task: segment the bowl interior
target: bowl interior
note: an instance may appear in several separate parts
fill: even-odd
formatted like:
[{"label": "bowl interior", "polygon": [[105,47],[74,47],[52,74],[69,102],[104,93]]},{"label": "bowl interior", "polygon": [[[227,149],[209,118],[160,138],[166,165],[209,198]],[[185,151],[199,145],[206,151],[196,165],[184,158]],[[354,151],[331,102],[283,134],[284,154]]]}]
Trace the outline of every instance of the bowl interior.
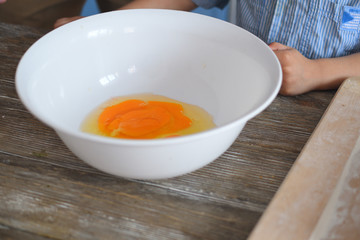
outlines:
[{"label": "bowl interior", "polygon": [[223,21],[193,13],[165,10],[129,10],[100,14],[71,23],[49,33],[34,44],[23,57],[17,70],[16,85],[20,97],[28,109],[41,120],[56,129],[79,131],[79,127],[86,115],[100,104],[113,97],[139,93],[151,93],[158,94],[202,107],[212,115],[216,124],[222,126],[234,121],[242,120],[246,121],[264,109],[272,100],[279,90],[281,75],[280,66],[271,50],[259,39],[238,27]]}]

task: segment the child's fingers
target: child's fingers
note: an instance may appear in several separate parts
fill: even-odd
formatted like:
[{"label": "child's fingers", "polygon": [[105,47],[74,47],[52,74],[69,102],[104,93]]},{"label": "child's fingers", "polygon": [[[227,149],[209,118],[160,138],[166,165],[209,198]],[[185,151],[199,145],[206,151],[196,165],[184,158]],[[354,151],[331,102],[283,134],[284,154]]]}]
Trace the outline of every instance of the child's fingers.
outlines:
[{"label": "child's fingers", "polygon": [[277,42],[272,42],[274,43],[270,43],[269,46],[273,51],[283,50],[287,50],[292,48],[285,45],[281,44]]},{"label": "child's fingers", "polygon": [[79,16],[74,16],[76,17],[71,17],[61,18],[57,20],[54,24],[54,28],[57,28],[68,23],[79,19],[83,17]]},{"label": "child's fingers", "polygon": [[54,28],[57,28],[67,23],[68,21],[69,23],[69,19],[67,18],[61,18],[57,20],[56,21],[54,24]]}]

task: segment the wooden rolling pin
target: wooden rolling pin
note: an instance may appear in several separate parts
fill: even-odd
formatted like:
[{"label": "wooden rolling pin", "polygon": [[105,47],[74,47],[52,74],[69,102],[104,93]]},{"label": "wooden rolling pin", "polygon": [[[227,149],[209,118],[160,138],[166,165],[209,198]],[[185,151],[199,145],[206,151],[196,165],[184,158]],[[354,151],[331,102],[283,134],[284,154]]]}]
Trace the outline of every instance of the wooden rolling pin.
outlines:
[{"label": "wooden rolling pin", "polygon": [[[359,225],[360,221],[360,207],[359,203],[360,199],[359,189],[360,185],[360,171],[347,171],[358,167],[359,158],[360,140],[358,141],[360,134],[360,78],[350,78],[345,81],[337,92],[325,113],[282,184],[251,234],[249,240],[283,240],[326,239],[360,239]],[[355,189],[352,192],[345,189],[346,183]],[[342,220],[336,214],[343,213]]]}]

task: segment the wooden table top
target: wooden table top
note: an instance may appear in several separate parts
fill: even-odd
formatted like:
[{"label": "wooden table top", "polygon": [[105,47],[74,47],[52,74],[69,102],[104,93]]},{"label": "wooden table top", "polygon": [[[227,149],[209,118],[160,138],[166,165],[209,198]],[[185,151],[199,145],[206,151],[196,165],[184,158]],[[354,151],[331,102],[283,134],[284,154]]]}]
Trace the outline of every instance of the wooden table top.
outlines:
[{"label": "wooden table top", "polygon": [[295,97],[278,96],[268,108],[249,122],[231,147],[220,157],[210,164],[195,172],[171,179],[151,181],[130,180],[117,177],[101,172],[89,166],[73,155],[64,145],[54,131],[35,119],[24,107],[17,97],[14,82],[16,67],[21,57],[30,46],[45,33],[40,30],[27,27],[0,23],[0,239],[177,239],[246,239],[255,226],[316,126],[334,95],[334,91],[314,92]]}]

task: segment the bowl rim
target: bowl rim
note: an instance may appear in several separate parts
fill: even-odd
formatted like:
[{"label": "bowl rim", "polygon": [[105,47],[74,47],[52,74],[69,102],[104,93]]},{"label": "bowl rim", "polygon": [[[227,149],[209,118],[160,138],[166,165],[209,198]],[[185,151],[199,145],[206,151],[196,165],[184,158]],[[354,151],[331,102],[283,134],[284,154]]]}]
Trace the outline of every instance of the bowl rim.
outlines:
[{"label": "bowl rim", "polygon": [[[78,138],[112,145],[135,146],[146,146],[176,144],[195,141],[199,139],[216,135],[220,132],[226,131],[231,128],[235,128],[243,124],[245,125],[247,121],[253,118],[267,108],[278,95],[282,81],[282,71],[281,66],[274,52],[269,48],[267,44],[258,37],[240,27],[226,21],[207,16],[197,13],[176,10],[162,9],[128,9],[130,10],[113,11],[94,15],[71,22],[54,30],[47,33],[31,45],[21,58],[18,64],[15,75],[15,88],[20,100],[25,107],[32,115],[43,123],[56,131]],[[276,84],[270,94],[265,97],[266,100],[240,118],[232,121],[219,127],[215,127],[201,132],[174,138],[148,139],[125,139],[102,136],[84,132],[81,131],[80,128],[76,131],[71,130],[53,123],[51,120],[25,102],[24,90],[19,83],[19,76],[23,66],[22,64],[31,49],[44,39],[56,34],[59,31],[66,31],[66,29],[78,25],[85,24],[95,18],[107,17],[109,15],[117,15],[131,12],[164,14],[193,15],[197,17],[219,22],[222,24],[231,25],[232,28],[246,32],[262,44],[267,52],[268,51],[275,61],[278,78]]]}]

